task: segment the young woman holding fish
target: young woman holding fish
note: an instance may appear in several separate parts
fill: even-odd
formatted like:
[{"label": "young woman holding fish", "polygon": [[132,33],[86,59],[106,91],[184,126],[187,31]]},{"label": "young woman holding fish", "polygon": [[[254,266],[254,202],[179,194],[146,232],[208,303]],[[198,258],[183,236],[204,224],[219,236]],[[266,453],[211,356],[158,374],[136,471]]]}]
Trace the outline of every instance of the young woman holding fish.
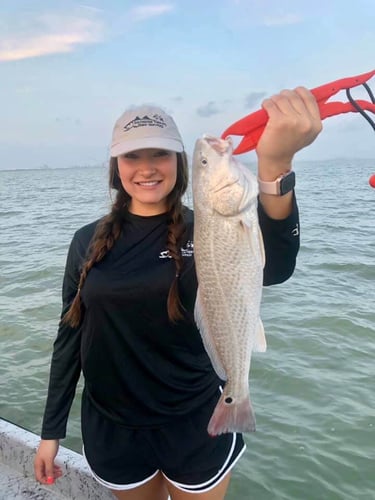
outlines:
[{"label": "young woman holding fish", "polygon": [[[35,458],[35,476],[42,484],[49,484],[62,475],[61,468],[54,464],[60,440],[65,437],[67,419],[81,370],[85,380],[82,402],[82,432],[85,456],[95,479],[111,490],[117,498],[127,500],[165,500],[170,496],[172,500],[218,500],[224,498],[230,479],[230,471],[245,449],[241,433],[226,433],[213,437],[207,434],[207,424],[219,398],[221,381],[211,365],[194,320],[194,306],[197,289],[194,256],[192,211],[182,205],[182,197],[187,187],[187,162],[180,135],[171,117],[158,108],[141,107],[124,113],[115,124],[111,148],[110,185],[117,193],[110,214],[78,230],[74,236],[68,254],[63,286],[63,310],[52,358],[48,396],[44,416],[41,442]],[[284,92],[264,101],[263,106],[269,115],[269,122],[257,147],[259,180],[270,183],[290,170],[294,153],[312,142],[321,130],[319,111],[313,96],[304,87]],[[281,197],[260,192],[258,212],[265,248],[264,285],[284,282],[293,272],[299,245],[298,211],[292,189]]]}]

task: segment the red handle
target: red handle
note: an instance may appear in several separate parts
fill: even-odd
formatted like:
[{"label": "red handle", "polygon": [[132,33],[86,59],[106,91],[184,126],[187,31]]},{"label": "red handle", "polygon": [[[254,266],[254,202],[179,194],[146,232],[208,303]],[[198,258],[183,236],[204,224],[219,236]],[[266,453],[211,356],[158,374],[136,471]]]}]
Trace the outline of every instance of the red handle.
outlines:
[{"label": "red handle", "polygon": [[[311,90],[319,105],[320,115],[322,119],[342,113],[353,112],[357,111],[351,103],[334,102],[326,103],[327,99],[340,91],[364,84],[368,80],[375,75],[375,70],[356,76],[340,79],[315,88]],[[242,135],[244,138],[233,152],[235,154],[241,154],[255,148],[263,132],[268,120],[268,115],[265,110],[260,109],[235,122],[222,133],[222,139],[230,135]],[[369,111],[374,112],[375,104],[362,100],[356,101],[362,109]]]},{"label": "red handle", "polygon": [[[234,148],[233,154],[241,154],[255,149],[260,138],[264,130],[266,122],[264,124],[252,129],[247,133],[246,133],[241,141],[235,149]],[[350,102],[345,103],[334,101],[336,102],[324,103],[319,105],[321,119],[323,119],[340,114],[351,112],[359,112]],[[364,100],[356,100],[361,109],[375,113],[375,104]],[[242,120],[246,120],[246,116],[245,118],[233,125],[239,124]],[[242,134],[234,134],[232,131],[231,135],[244,135]],[[268,115],[264,112],[266,116],[268,121]],[[224,132],[223,137],[226,136]]]}]

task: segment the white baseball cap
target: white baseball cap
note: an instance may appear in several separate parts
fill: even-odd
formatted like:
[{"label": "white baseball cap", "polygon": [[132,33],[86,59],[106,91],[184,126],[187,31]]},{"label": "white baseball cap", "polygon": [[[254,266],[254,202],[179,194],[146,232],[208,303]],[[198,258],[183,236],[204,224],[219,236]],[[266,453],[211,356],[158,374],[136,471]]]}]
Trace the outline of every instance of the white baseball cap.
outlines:
[{"label": "white baseball cap", "polygon": [[140,149],[147,148],[156,148],[179,152],[184,150],[182,139],[173,118],[158,107],[145,105],[125,111],[116,122],[113,131],[110,151],[111,157],[117,157],[123,154]]}]

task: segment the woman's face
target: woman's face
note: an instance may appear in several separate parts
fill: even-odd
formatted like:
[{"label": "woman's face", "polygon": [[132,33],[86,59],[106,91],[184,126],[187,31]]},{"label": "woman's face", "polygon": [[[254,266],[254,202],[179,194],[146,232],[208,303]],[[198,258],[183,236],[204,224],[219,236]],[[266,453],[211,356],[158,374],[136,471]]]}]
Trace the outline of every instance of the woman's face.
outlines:
[{"label": "woman's face", "polygon": [[175,152],[153,148],[148,149],[142,149],[127,153],[118,157],[118,166],[119,174],[123,188],[128,193],[131,198],[129,207],[129,211],[137,215],[156,215],[167,211],[167,197],[173,189],[176,183],[177,175],[177,155]]}]

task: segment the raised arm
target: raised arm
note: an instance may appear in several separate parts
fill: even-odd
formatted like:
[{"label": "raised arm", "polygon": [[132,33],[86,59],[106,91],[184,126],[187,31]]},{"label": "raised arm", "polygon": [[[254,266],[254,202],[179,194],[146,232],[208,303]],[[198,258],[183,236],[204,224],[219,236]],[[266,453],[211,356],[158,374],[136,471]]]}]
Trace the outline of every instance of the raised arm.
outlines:
[{"label": "raised arm", "polygon": [[[258,143],[256,150],[258,158],[258,176],[261,181],[271,182],[292,169],[292,163],[295,153],[313,142],[322,129],[322,124],[317,103],[311,92],[301,86],[294,90],[285,90],[263,102],[262,106],[269,116],[267,125]],[[300,231],[298,210],[294,190],[282,196],[272,195],[260,192],[259,199],[259,219],[264,238],[266,257],[266,264],[264,272],[264,285],[280,283],[289,278],[293,272],[299,247],[299,237]]]},{"label": "raised arm", "polygon": [[[292,163],[295,153],[313,142],[322,129],[322,124],[317,103],[310,91],[302,87],[292,90],[284,90],[278,94],[263,101],[262,105],[269,117],[266,127],[258,143],[256,150],[258,158],[258,177],[263,181],[273,181],[282,174],[292,169]],[[293,193],[289,192],[283,196],[277,196],[260,193],[260,201],[266,213],[273,219],[284,219],[291,214]]]}]

